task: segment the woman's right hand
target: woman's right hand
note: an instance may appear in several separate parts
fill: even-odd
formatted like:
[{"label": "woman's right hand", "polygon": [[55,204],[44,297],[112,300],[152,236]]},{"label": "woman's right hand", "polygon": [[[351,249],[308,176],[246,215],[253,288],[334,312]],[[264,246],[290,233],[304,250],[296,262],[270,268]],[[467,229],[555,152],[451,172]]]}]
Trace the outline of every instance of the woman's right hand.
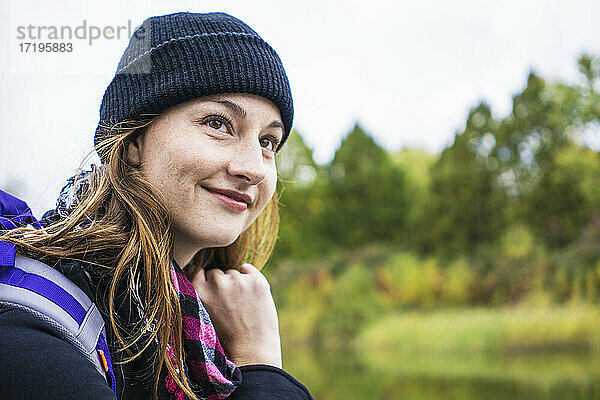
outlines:
[{"label": "woman's right hand", "polygon": [[253,364],[267,364],[282,368],[281,346],[277,313],[274,301],[270,290],[270,286],[265,276],[253,265],[246,263],[238,269],[229,269],[225,271],[216,268],[208,270],[199,269],[192,279],[192,283],[211,318],[220,341],[229,359],[239,366]]}]

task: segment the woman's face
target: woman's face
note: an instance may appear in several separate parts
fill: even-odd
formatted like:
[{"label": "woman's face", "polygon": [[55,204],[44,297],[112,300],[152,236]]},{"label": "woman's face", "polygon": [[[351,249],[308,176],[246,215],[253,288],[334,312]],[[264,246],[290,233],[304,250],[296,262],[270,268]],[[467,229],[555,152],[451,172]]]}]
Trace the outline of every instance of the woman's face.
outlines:
[{"label": "woman's face", "polygon": [[[130,161],[141,165],[142,172],[152,185],[162,193],[174,228],[175,243],[174,254],[176,261],[183,266],[202,248],[227,246],[235,241],[242,232],[250,226],[274,195],[277,178],[274,153],[283,135],[283,126],[278,108],[270,100],[256,95],[241,93],[228,93],[199,98],[173,107],[163,112],[136,141],[129,145],[128,154]],[[215,192],[227,190],[237,193],[219,194]]]}]

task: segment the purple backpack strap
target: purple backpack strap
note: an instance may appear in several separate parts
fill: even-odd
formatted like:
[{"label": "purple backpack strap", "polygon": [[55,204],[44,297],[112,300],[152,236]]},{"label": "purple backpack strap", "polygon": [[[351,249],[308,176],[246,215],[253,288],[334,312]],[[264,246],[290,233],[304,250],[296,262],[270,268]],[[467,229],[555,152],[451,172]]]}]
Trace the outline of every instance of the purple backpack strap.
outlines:
[{"label": "purple backpack strap", "polygon": [[4,191],[0,190],[0,224],[4,225],[5,229],[12,229],[18,226],[22,226],[30,224],[39,229],[42,229],[41,225],[33,215],[31,210],[25,202],[10,194]]},{"label": "purple backpack strap", "polygon": [[[0,230],[9,230],[14,229],[20,226],[32,225],[36,228],[41,229],[41,225],[33,215],[28,205],[23,201],[15,197],[4,191],[0,190]],[[13,244],[4,242],[0,242],[0,266],[14,266],[15,248]]]},{"label": "purple backpack strap", "polygon": [[[116,395],[116,382],[112,366],[111,358],[104,334],[104,320],[95,305],[80,288],[55,269],[39,261],[17,254],[13,244],[0,241],[0,306],[10,307],[23,310],[40,318],[52,326],[67,340],[80,350],[86,358],[92,362],[100,374],[106,378],[108,383]],[[8,230],[29,224],[41,230],[41,225],[35,218],[26,203],[0,189],[0,229]]]}]

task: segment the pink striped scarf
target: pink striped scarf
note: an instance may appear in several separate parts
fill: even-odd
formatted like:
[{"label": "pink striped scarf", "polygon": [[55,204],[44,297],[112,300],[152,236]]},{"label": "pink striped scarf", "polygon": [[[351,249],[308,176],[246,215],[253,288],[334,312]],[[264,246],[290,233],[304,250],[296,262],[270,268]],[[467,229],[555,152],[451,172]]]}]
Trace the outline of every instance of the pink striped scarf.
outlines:
[{"label": "pink striped scarf", "polygon": [[[175,289],[178,294],[182,311],[183,325],[186,377],[199,389],[198,395],[208,400],[224,399],[230,395],[241,382],[242,377],[239,368],[226,357],[208,313],[204,307],[191,283],[178,265],[174,261],[171,270],[172,279]],[[177,400],[181,400],[185,398],[184,394],[176,385],[171,375],[167,374],[165,383],[168,390]],[[169,349],[169,356],[175,361],[172,349]]]}]

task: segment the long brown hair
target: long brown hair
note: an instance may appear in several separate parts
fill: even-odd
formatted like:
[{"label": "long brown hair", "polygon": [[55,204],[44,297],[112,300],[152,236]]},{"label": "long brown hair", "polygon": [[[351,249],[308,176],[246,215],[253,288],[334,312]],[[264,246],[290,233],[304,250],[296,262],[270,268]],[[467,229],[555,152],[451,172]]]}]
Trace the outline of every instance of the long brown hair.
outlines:
[{"label": "long brown hair", "polygon": [[[156,399],[161,368],[166,367],[180,389],[191,399],[197,399],[185,377],[183,363],[182,314],[177,294],[171,280],[170,269],[172,261],[173,236],[170,221],[160,193],[145,179],[139,167],[131,164],[127,158],[127,145],[138,135],[143,134],[154,119],[123,122],[105,129],[105,138],[97,149],[104,164],[91,170],[82,193],[77,193],[77,203],[69,213],[43,229],[27,227],[11,230],[0,235],[0,240],[13,243],[21,254],[43,261],[66,259],[83,261],[109,278],[107,305],[111,324],[120,345],[120,351],[129,354],[120,362],[125,364],[139,357],[156,338],[160,344],[154,356],[155,364],[154,397]],[[200,268],[213,265],[223,268],[234,268],[247,261],[262,270],[273,250],[277,237],[279,222],[278,203],[279,197],[276,192],[272,199],[250,227],[231,245],[221,248],[210,248],[199,251],[185,270],[190,277]],[[140,284],[148,323],[133,335],[126,335],[115,319],[115,295],[118,287],[134,288]],[[177,361],[175,366],[167,355],[169,338]],[[153,325],[151,336],[145,333]],[[79,178],[75,176],[75,188]]]}]

